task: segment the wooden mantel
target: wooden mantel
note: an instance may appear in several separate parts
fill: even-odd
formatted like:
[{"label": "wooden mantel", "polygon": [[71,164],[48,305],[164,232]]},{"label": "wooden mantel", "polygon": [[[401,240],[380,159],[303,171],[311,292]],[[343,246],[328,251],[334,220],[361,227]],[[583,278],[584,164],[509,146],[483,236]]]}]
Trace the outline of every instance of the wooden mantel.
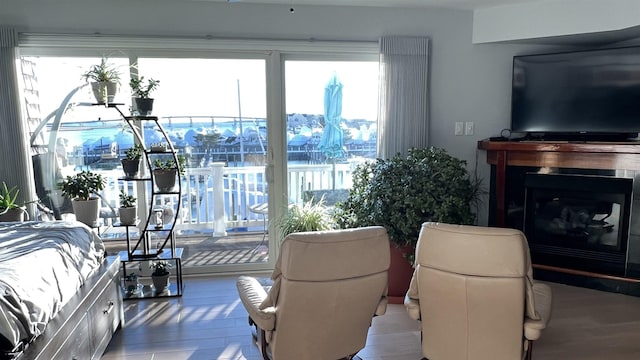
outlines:
[{"label": "wooden mantel", "polygon": [[500,141],[480,140],[477,146],[479,150],[487,150],[487,163],[496,166],[495,188],[496,202],[496,226],[505,226],[506,211],[505,196],[505,179],[507,166],[522,166],[591,169],[611,169],[640,170],[640,142],[587,142],[533,141]]}]

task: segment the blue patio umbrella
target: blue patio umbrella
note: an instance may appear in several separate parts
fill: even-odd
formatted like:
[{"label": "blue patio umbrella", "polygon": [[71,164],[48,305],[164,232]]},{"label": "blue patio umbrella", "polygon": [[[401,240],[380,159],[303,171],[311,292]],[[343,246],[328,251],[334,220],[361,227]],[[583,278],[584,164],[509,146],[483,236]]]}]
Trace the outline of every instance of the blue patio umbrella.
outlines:
[{"label": "blue patio umbrella", "polygon": [[342,95],[342,90],[343,86],[335,73],[334,73],[325,88],[324,99],[324,107],[325,123],[322,135],[318,144],[318,148],[333,164],[333,187],[335,190],[335,165],[336,159],[343,156],[343,131],[341,127]]},{"label": "blue patio umbrella", "polygon": [[324,99],[324,107],[325,123],[323,132],[318,145],[318,149],[323,152],[328,159],[332,159],[335,163],[335,159],[343,156],[343,131],[341,127],[342,95],[342,90],[343,86],[335,72],[325,88]]}]

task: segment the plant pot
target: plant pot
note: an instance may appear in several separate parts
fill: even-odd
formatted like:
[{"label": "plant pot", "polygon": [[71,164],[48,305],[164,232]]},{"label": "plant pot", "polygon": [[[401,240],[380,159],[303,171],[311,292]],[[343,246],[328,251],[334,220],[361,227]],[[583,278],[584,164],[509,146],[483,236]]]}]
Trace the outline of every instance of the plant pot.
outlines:
[{"label": "plant pot", "polygon": [[177,176],[177,169],[155,169],[153,172],[156,186],[160,192],[171,192],[175,188]]},{"label": "plant pot", "polygon": [[92,82],[91,85],[93,94],[95,98],[98,103],[110,103],[114,102],[114,100],[117,90],[118,84],[114,82]]},{"label": "plant pot", "polygon": [[121,161],[123,169],[123,171],[125,174],[127,178],[134,178],[138,176],[140,165],[141,160],[140,159],[136,160],[122,159]]},{"label": "plant pot", "polygon": [[136,293],[137,293],[139,283],[137,279],[135,280],[126,280],[124,281],[125,289],[128,295],[132,295]]},{"label": "plant pot", "polygon": [[120,223],[122,225],[135,225],[135,224],[137,217],[137,207],[133,206],[135,207],[130,207],[124,208],[122,207],[118,209],[119,213]]},{"label": "plant pot", "polygon": [[153,105],[154,99],[150,98],[135,98],[136,109],[140,115],[145,116],[151,115],[153,109]]},{"label": "plant pot", "polygon": [[156,293],[160,293],[166,291],[169,285],[169,278],[170,274],[165,274],[167,275],[152,275],[153,286],[154,286]]},{"label": "plant pot", "polygon": [[99,226],[99,198],[92,198],[88,200],[73,199],[72,204],[73,210],[77,221],[81,222],[90,227],[94,228]]},{"label": "plant pot", "polygon": [[402,304],[407,291],[413,274],[413,267],[406,258],[404,254],[409,254],[415,252],[415,248],[411,246],[398,247],[394,244],[390,244],[390,266],[388,274],[388,302],[391,304]]},{"label": "plant pot", "polygon": [[[25,208],[11,208],[1,215],[0,216],[0,222],[20,222],[24,221]],[[0,212],[4,211],[4,209],[3,208]]]}]

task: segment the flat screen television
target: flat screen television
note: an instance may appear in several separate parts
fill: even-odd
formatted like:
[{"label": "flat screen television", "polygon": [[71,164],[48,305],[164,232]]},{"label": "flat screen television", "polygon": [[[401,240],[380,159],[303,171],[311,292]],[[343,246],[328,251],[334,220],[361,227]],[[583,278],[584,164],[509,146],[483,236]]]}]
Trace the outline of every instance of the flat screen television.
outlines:
[{"label": "flat screen television", "polygon": [[518,56],[513,57],[513,74],[511,108],[511,132],[526,133],[530,137],[546,139],[587,140],[636,138],[640,130],[640,46],[572,52]]}]

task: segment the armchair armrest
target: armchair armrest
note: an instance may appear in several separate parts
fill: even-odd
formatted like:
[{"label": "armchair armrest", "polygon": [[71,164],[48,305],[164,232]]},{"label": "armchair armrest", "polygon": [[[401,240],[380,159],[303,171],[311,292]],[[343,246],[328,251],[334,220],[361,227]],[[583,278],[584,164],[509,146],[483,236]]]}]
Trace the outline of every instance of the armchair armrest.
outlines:
[{"label": "armchair armrest", "polygon": [[409,316],[414,320],[421,321],[421,315],[420,308],[419,295],[417,283],[417,275],[419,264],[414,271],[411,279],[409,288],[405,296],[404,300],[404,304]]},{"label": "armchair armrest", "polygon": [[404,304],[408,314],[411,319],[416,320],[421,320],[420,305],[419,301],[420,300],[411,298],[406,294],[404,300]]},{"label": "armchair armrest", "polygon": [[250,317],[260,329],[267,331],[273,330],[275,326],[275,307],[268,307],[264,309],[260,309],[260,306],[267,296],[266,292],[262,285],[254,278],[245,276],[240,276],[236,283],[237,289],[241,300]]},{"label": "armchair armrest", "polygon": [[536,313],[539,317],[538,320],[529,318],[525,318],[524,331],[525,338],[532,341],[539,338],[543,329],[545,329],[551,317],[552,301],[552,294],[551,289],[548,285],[540,283],[533,283],[533,290],[535,302],[535,307]]},{"label": "armchair armrest", "polygon": [[385,315],[388,302],[388,300],[386,296],[383,296],[380,300],[376,309],[375,314],[377,316]]}]

